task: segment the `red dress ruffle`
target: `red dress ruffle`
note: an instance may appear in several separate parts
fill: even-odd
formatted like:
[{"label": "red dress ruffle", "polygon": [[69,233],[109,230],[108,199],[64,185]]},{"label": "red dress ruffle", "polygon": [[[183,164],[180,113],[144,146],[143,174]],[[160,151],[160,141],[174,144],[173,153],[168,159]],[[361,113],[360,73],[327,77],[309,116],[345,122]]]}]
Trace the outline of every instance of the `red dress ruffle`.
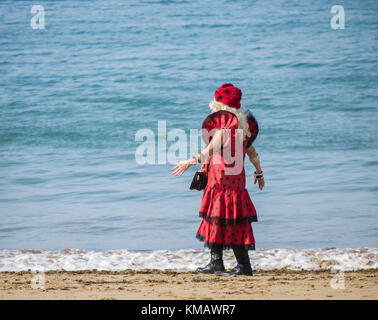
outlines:
[{"label": "red dress ruffle", "polygon": [[[256,247],[251,222],[257,222],[257,217],[255,208],[245,187],[246,183],[246,178],[244,168],[244,161],[246,148],[252,138],[243,141],[243,150],[238,151],[242,154],[243,168],[239,174],[227,174],[226,169],[229,166],[225,160],[222,152],[210,156],[207,164],[205,164],[205,171],[208,178],[208,182],[204,192],[199,213],[202,220],[197,232],[196,237],[203,242],[206,247],[228,249],[234,246],[241,246],[252,250]],[[228,129],[231,134],[228,139],[224,142],[222,150],[231,148],[233,156],[238,152],[234,145],[235,131],[238,127],[238,121],[235,115],[226,111],[219,111],[209,115],[205,120],[203,124],[203,137],[206,142],[210,142],[209,132],[214,129]],[[257,136],[257,132],[253,139]]]}]

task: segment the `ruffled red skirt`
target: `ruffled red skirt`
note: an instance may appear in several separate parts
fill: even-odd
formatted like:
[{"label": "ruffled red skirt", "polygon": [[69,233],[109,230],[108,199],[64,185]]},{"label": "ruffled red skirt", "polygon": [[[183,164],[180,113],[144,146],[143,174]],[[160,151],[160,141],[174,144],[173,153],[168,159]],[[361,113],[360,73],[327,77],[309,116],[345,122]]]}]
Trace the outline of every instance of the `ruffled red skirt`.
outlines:
[{"label": "ruffled red skirt", "polygon": [[245,187],[245,174],[244,169],[240,175],[230,176],[225,175],[221,165],[214,165],[210,164],[208,168],[208,184],[204,191],[199,214],[202,220],[197,232],[196,237],[203,242],[206,247],[228,249],[234,246],[242,246],[250,250],[255,250],[255,241],[252,228],[251,223],[257,221],[257,217],[255,208]]}]

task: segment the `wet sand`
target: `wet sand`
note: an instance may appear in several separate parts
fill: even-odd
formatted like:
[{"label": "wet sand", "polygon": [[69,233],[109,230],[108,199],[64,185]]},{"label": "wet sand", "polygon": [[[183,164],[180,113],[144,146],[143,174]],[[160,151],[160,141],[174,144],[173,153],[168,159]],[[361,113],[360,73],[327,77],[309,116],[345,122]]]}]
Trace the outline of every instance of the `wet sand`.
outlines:
[{"label": "wet sand", "polygon": [[[378,269],[344,273],[344,288],[342,288],[342,275],[332,273],[328,271],[290,271],[286,270],[264,271],[256,271],[253,277],[241,276],[221,277],[214,275],[201,275],[194,273],[185,273],[163,272],[154,270],[138,271],[127,270],[122,272],[94,271],[50,271],[45,273],[44,287],[41,287],[43,282],[33,281],[44,278],[33,278],[35,274],[28,272],[0,272],[0,299],[139,299],[281,299],[378,299]],[[336,276],[339,281],[334,280]]]}]

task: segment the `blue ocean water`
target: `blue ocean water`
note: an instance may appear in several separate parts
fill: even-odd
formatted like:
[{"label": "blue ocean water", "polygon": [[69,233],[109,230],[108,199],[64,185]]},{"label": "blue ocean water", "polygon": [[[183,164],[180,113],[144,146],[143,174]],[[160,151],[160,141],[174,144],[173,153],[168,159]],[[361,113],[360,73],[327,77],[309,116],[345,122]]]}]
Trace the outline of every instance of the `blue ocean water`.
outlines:
[{"label": "blue ocean water", "polygon": [[[33,30],[30,25],[32,1],[0,1],[0,249],[55,249],[70,248],[104,250],[121,248],[130,250],[203,248],[194,236],[201,219],[197,216],[202,193],[188,190],[194,168],[180,178],[171,175],[171,165],[137,165],[134,152],[140,143],[135,141],[136,131],[149,128],[157,134],[158,119],[166,121],[168,129],[199,129],[209,110],[208,105],[215,89],[225,82],[232,82],[243,90],[243,103],[259,121],[260,133],[254,145],[260,154],[267,187],[261,192],[253,183],[253,166],[246,164],[249,191],[260,221],[254,225],[257,248],[378,247],[378,64],[378,1],[343,1],[213,1],[77,1],[38,1],[45,9],[45,30]],[[337,3],[345,8],[345,30],[335,30],[330,27],[331,7]]]}]

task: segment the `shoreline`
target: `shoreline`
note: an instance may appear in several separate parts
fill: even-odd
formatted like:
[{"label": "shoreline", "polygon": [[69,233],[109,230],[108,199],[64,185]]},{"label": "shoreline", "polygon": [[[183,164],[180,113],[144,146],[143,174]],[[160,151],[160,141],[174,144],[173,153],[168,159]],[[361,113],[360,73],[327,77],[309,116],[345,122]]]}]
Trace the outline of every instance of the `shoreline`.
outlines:
[{"label": "shoreline", "polygon": [[[44,273],[44,287],[38,287],[41,283],[41,275],[29,271],[13,272],[0,272],[0,300],[27,299],[46,299],[50,300],[79,299],[99,300],[104,299],[120,299],[127,300],[132,299],[141,300],[145,299],[158,300],[164,299],[175,300],[183,299],[188,300],[206,299],[233,300],[240,299],[244,300],[263,299],[306,300],[315,299],[345,299],[378,300],[378,269],[347,271],[343,273],[333,273],[329,270],[307,271],[295,271],[280,269],[271,271],[256,270],[253,277],[243,276],[222,277],[214,275],[204,275],[193,272],[187,272],[179,273],[171,271],[148,270],[100,271],[94,270],[72,271],[48,271]],[[34,278],[34,290],[30,284]],[[342,279],[344,283],[344,289],[342,289]]]},{"label": "shoreline", "polygon": [[[118,249],[102,251],[75,249],[41,250],[10,250],[2,249],[0,253],[0,271],[52,270],[99,270],[120,271],[130,269],[134,270],[157,269],[162,271],[173,270],[180,272],[190,272],[196,270],[198,266],[203,266],[209,262],[209,249],[196,249],[132,251],[125,249]],[[294,270],[325,270],[331,269],[348,271],[378,268],[378,248],[312,248],[304,249],[282,248],[274,249],[259,249],[248,253],[254,270],[273,270],[277,269]],[[224,250],[223,259],[226,268],[232,268],[235,264],[235,257],[231,250]]]}]

